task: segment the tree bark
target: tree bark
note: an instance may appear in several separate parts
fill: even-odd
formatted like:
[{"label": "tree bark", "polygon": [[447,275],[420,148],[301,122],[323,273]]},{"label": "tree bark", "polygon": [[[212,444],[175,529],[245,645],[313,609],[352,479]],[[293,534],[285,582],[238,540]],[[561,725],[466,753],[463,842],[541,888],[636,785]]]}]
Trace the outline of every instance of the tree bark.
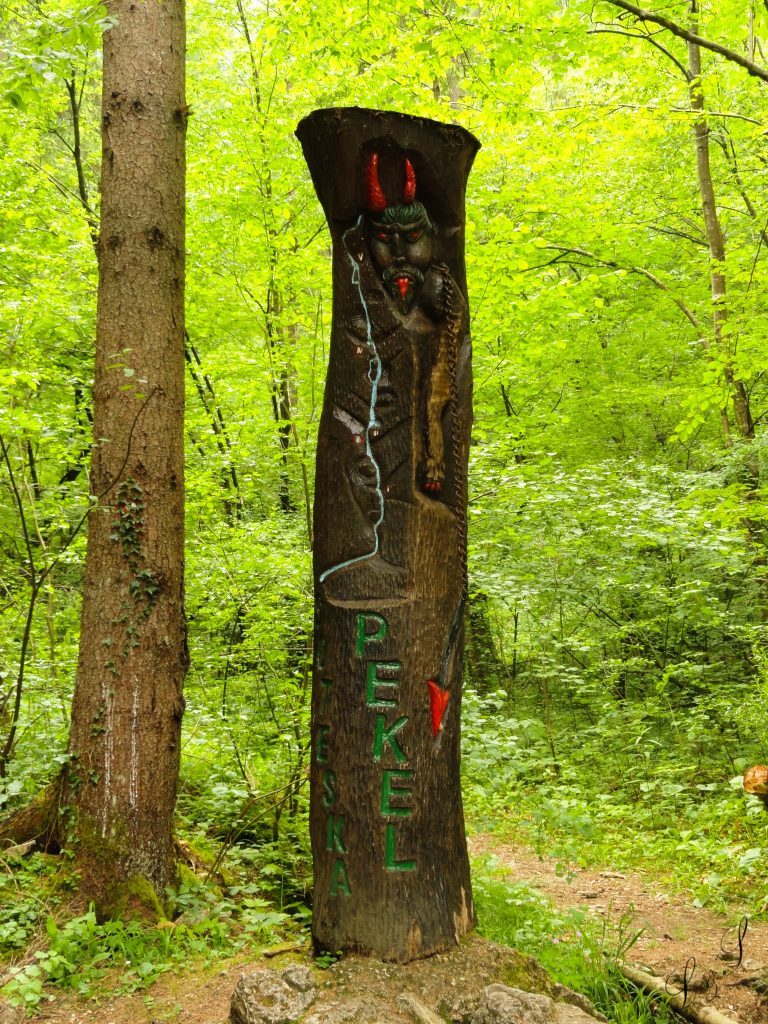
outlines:
[{"label": "tree bark", "polygon": [[94,400],[94,442],[91,478],[95,505],[89,518],[79,660],[73,706],[65,800],[74,808],[73,831],[84,891],[102,913],[119,912],[145,880],[159,896],[175,876],[172,822],[178,773],[183,680],[187,665],[183,585],[184,214],[185,137],[184,64],[184,0],[113,0],[109,10],[115,26],[105,32],[102,108],[102,195]]},{"label": "tree bark", "polygon": [[505,667],[497,651],[489,616],[490,599],[487,594],[481,591],[474,591],[468,602],[466,630],[466,661],[468,674],[474,689],[484,695],[500,689],[506,677]]},{"label": "tree bark", "polygon": [[[718,213],[711,170],[709,138],[709,127],[704,113],[705,105],[701,79],[701,55],[698,43],[689,39],[687,43],[690,78],[690,100],[692,109],[701,113],[694,126],[696,153],[697,176],[703,217],[710,256],[710,276],[713,307],[713,324],[716,347],[724,352],[723,374],[732,398],[735,422],[740,435],[746,439],[753,439],[754,431],[750,410],[749,397],[743,381],[735,377],[731,360],[724,351],[728,343],[724,333],[724,327],[728,318],[725,266],[726,251],[724,237]],[[691,2],[691,14],[695,20],[697,13],[696,2]],[[724,429],[728,435],[728,422],[726,413],[723,418]]]},{"label": "tree bark", "polygon": [[464,189],[478,142],[462,128],[404,115],[352,108],[314,112],[297,129],[332,234],[334,306],[330,360],[318,445],[314,537],[316,614],[310,826],[315,874],[313,933],[319,947],[360,951],[401,962],[453,946],[475,924],[459,782],[459,723],[466,592],[466,476],[471,414],[471,359],[463,249]]}]

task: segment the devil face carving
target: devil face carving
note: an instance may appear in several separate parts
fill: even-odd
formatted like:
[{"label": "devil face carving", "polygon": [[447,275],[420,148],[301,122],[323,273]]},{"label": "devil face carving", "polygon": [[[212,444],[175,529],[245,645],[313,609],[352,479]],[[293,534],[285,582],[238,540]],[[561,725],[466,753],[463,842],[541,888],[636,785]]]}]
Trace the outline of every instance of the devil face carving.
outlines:
[{"label": "devil face carving", "polygon": [[433,252],[432,239],[434,229],[424,205],[415,200],[416,188],[415,172],[409,160],[405,159],[405,180],[402,203],[388,204],[380,184],[378,173],[378,153],[369,155],[366,173],[368,243],[372,258],[380,272],[384,286],[402,312],[406,314],[410,312],[423,282],[426,270],[432,263]]}]

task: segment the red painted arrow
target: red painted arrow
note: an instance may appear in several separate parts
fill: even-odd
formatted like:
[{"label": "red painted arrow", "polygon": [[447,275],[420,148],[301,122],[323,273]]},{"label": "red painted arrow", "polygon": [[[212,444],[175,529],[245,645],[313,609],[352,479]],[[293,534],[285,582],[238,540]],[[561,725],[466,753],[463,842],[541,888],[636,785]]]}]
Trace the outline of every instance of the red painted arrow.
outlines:
[{"label": "red painted arrow", "polygon": [[429,688],[430,698],[433,737],[436,737],[442,726],[442,722],[450,696],[450,691],[441,689],[435,681],[430,679],[426,682]]}]

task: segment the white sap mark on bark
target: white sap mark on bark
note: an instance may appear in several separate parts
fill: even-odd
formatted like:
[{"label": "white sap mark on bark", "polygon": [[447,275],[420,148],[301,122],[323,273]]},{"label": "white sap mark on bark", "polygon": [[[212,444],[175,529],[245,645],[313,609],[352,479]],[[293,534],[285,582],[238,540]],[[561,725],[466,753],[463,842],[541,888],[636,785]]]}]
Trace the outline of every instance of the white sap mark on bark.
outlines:
[{"label": "white sap mark on bark", "polygon": [[130,771],[129,788],[129,805],[134,811],[137,806],[138,774],[138,680],[134,675],[132,681],[131,733]]},{"label": "white sap mark on bark", "polygon": [[382,375],[382,362],[375,343],[370,315],[362,287],[360,272],[360,263],[364,256],[360,253],[357,260],[347,245],[347,235],[359,228],[362,221],[362,214],[353,227],[345,233],[342,240],[349,259],[353,268],[351,281],[357,290],[365,318],[367,333],[367,345],[370,357],[369,362],[368,378],[371,384],[371,392],[368,423],[365,432],[366,454],[375,470],[375,490],[379,504],[379,510],[377,518],[373,525],[374,540],[372,550],[365,554],[349,559],[329,568],[319,576],[319,582],[323,583],[329,576],[341,569],[369,559],[378,554],[379,548],[379,529],[384,520],[384,497],[381,487],[381,472],[372,450],[371,439],[377,435],[378,422],[375,411],[379,385]]},{"label": "white sap mark on bark", "polygon": [[105,679],[102,684],[102,700],[104,711],[104,756],[103,797],[101,811],[102,837],[106,837],[108,825],[109,811],[111,802],[113,746],[113,693],[109,681]]}]

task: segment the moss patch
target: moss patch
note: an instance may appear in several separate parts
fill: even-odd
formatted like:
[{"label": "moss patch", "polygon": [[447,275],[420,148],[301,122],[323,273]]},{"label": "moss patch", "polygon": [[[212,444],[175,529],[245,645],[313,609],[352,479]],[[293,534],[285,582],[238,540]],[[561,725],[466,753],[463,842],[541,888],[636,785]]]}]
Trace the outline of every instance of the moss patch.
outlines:
[{"label": "moss patch", "polygon": [[504,957],[501,964],[501,981],[507,986],[521,989],[525,991],[540,993],[554,997],[557,986],[550,974],[534,958],[510,949],[508,955]]},{"label": "moss patch", "polygon": [[[156,885],[143,873],[132,871],[133,847],[125,830],[105,837],[91,819],[81,812],[72,831],[70,849],[75,853],[75,866],[80,875],[80,892],[85,901],[94,903],[98,920],[138,920],[151,923],[167,918],[168,914]],[[174,882],[175,864],[170,881]]]},{"label": "moss patch", "polygon": [[98,909],[100,920],[138,920],[149,923],[156,923],[167,916],[164,907],[151,883],[144,876],[136,875],[117,885],[114,890]]}]

